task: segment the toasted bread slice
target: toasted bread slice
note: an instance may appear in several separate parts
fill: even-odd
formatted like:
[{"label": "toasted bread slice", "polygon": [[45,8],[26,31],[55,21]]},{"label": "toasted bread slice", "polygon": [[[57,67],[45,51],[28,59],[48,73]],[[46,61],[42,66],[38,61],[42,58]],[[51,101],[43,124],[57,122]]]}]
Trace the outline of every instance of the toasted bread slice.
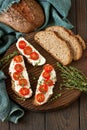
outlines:
[{"label": "toasted bread slice", "polygon": [[76,35],[75,35],[78,39],[82,46],[83,50],[87,49],[86,48],[86,44],[83,38],[78,34]]},{"label": "toasted bread slice", "polygon": [[23,98],[27,99],[25,98],[30,98],[32,95],[32,89],[31,88],[29,79],[27,71],[25,65],[22,55],[18,55],[14,57],[11,62],[9,68],[9,72],[11,79],[12,86],[11,87],[15,94],[16,94],[20,97]]},{"label": "toasted bread slice", "polygon": [[62,38],[66,41],[68,41],[68,43],[71,47],[73,51],[74,57],[73,56],[74,60],[77,60],[81,58],[82,54],[82,47],[78,40],[73,34],[73,32],[63,27],[59,26],[52,26],[50,27],[49,27],[45,30],[48,31],[54,31],[55,32]]},{"label": "toasted bread slice", "polygon": [[29,42],[22,37],[20,37],[17,42],[16,45],[17,48],[22,55],[26,57],[27,61],[34,66],[37,65],[35,66],[40,66],[44,64],[45,64],[46,60],[39,52],[39,51],[34,48]]},{"label": "toasted bread slice", "polygon": [[72,54],[68,45],[67,46],[67,42],[63,40],[54,33],[55,32],[49,31],[41,31],[37,33],[34,37],[35,41],[39,44],[49,53],[56,59],[64,65],[69,65],[67,64],[71,63],[72,59]]},{"label": "toasted bread slice", "polygon": [[[46,64],[43,68],[43,70],[38,80],[36,88],[35,96],[34,101],[34,105],[39,106],[44,104],[47,103],[51,96],[52,96],[54,87],[55,85],[56,79],[57,81],[56,77],[56,73],[53,66],[49,64]],[[48,78],[49,75],[49,80]],[[48,77],[47,75],[48,73]]]}]

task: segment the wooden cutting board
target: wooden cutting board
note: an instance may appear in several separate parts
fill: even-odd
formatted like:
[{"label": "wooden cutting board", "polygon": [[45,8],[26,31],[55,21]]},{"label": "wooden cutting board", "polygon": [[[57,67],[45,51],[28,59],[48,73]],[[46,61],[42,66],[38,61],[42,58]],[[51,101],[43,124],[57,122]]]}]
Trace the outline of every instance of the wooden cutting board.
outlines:
[{"label": "wooden cutting board", "polygon": [[[60,78],[60,73],[56,64],[58,61],[56,60],[47,52],[34,41],[33,36],[34,38],[34,33],[32,33],[25,36],[26,41],[27,40],[45,57],[47,61],[46,63],[48,63],[53,65],[56,71],[57,75],[57,81],[54,89],[54,93],[51,98],[52,99],[56,94],[61,93],[61,95],[58,99],[51,101],[50,100],[45,104],[41,106],[37,106],[33,105],[34,95],[35,89],[37,82],[38,79],[40,74],[41,74],[42,70],[42,68],[43,66],[38,67],[34,67],[30,64],[28,63],[26,59],[25,58],[25,62],[29,76],[31,85],[33,90],[33,96],[31,98],[24,101],[18,98],[12,90],[11,87],[11,79],[9,75],[8,74],[8,70],[9,64],[4,70],[5,74],[7,75],[6,84],[7,91],[9,95],[12,100],[26,109],[34,111],[45,111],[59,109],[63,108],[69,105],[77,99],[81,94],[81,92],[77,90],[70,90],[64,87],[63,87],[61,91],[59,88],[60,84],[62,81],[61,76]],[[82,57],[79,61],[72,62],[72,64],[69,64],[73,66],[74,66],[80,70],[87,75],[87,50],[85,50]],[[15,44],[11,46],[7,51],[5,55],[5,56],[12,53],[17,50]]]}]

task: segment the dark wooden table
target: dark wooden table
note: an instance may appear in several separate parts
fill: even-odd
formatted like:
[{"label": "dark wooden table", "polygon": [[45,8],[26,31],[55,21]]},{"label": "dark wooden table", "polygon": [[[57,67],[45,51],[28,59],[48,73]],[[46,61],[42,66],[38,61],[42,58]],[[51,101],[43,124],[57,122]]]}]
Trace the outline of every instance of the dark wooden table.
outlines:
[{"label": "dark wooden table", "polygon": [[[61,110],[58,110],[54,112],[37,113],[33,112],[27,110],[27,112],[25,109],[25,114],[23,118],[21,119],[17,125],[7,122],[3,122],[5,123],[0,122],[0,130],[87,130],[87,95],[83,94],[82,94],[78,100],[77,100],[68,107]],[[87,41],[87,0],[72,0],[72,6],[69,13],[69,17],[68,17],[71,22],[74,26],[73,32],[78,33]]]}]

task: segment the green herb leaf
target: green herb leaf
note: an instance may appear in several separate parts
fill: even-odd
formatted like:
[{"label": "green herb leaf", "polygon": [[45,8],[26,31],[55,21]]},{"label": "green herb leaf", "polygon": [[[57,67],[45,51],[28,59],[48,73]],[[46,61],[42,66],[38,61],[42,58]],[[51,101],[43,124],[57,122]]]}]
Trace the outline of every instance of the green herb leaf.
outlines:
[{"label": "green herb leaf", "polygon": [[[8,55],[4,57],[0,60],[0,68],[4,68],[7,66],[11,59],[18,54],[20,54],[16,51],[12,52],[14,53]],[[5,67],[4,67],[4,66],[5,66]]]},{"label": "green herb leaf", "polygon": [[87,77],[80,71],[74,67],[70,66],[69,67],[61,65],[61,64],[57,62],[58,69],[61,71],[61,76],[63,80],[62,86],[69,87],[67,88],[77,89],[84,92],[87,92]]}]

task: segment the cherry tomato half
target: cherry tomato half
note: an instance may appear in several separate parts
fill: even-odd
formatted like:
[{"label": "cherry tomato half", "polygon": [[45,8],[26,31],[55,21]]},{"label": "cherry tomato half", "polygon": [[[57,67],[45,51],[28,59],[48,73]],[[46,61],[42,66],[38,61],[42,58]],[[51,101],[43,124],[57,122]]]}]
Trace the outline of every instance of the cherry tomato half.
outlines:
[{"label": "cherry tomato half", "polygon": [[32,53],[32,48],[30,46],[26,46],[23,51],[24,51],[24,54],[29,55]]},{"label": "cherry tomato half", "polygon": [[39,87],[39,91],[43,93],[46,93],[48,90],[48,85],[46,84],[41,85]]},{"label": "cherry tomato half", "polygon": [[14,59],[15,62],[22,62],[23,60],[21,55],[17,55],[19,56],[15,56]]},{"label": "cherry tomato half", "polygon": [[42,75],[44,77],[42,78],[49,79],[50,79],[50,73],[45,71],[44,71]]},{"label": "cherry tomato half", "polygon": [[36,52],[32,52],[30,55],[30,58],[33,60],[38,60],[39,56],[40,55]]},{"label": "cherry tomato half", "polygon": [[21,40],[21,42],[20,40],[18,44],[20,49],[24,49],[27,44],[26,43],[24,40]]},{"label": "cherry tomato half", "polygon": [[52,86],[53,85],[53,81],[50,79],[48,79],[44,81],[46,85],[47,84],[48,86]]},{"label": "cherry tomato half", "polygon": [[20,78],[21,74],[18,72],[14,72],[13,75],[14,80],[18,80]]},{"label": "cherry tomato half", "polygon": [[18,81],[20,86],[22,86],[22,87],[27,85],[28,84],[27,80],[23,78],[24,79],[19,79],[19,81]]},{"label": "cherry tomato half", "polygon": [[18,72],[22,72],[24,68],[21,64],[16,64],[14,67],[14,69]]},{"label": "cherry tomato half", "polygon": [[25,96],[29,94],[30,92],[29,88],[24,88],[24,87],[20,89],[19,92],[22,96]]},{"label": "cherry tomato half", "polygon": [[45,97],[43,93],[38,93],[36,96],[36,100],[41,103],[42,102],[45,100]]},{"label": "cherry tomato half", "polygon": [[47,64],[44,66],[44,70],[48,72],[51,72],[53,70],[53,66],[49,64]]}]

